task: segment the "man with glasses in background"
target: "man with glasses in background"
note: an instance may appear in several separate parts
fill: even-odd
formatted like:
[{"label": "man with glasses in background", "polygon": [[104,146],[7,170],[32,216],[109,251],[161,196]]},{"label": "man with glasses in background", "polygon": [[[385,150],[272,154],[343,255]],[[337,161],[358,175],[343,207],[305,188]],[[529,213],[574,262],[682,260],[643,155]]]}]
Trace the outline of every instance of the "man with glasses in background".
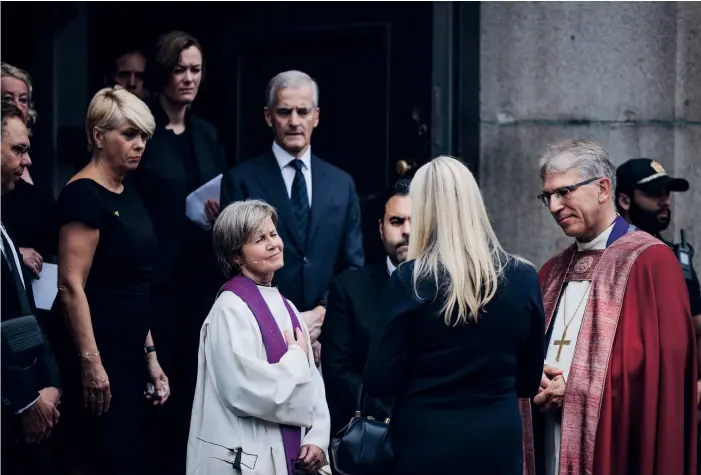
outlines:
[{"label": "man with glasses in background", "polygon": [[[47,441],[60,416],[58,408],[60,399],[58,367],[46,341],[42,330],[34,315],[36,311],[32,290],[31,277],[23,262],[18,248],[4,226],[0,223],[0,247],[2,252],[0,267],[2,338],[2,379],[1,383],[2,415],[1,447],[2,453],[0,470],[3,474],[20,475],[28,474],[37,475],[48,473],[50,461]],[[13,191],[25,168],[31,165],[29,135],[22,112],[14,104],[2,101],[2,135],[0,177],[2,197]]]},{"label": "man with glasses in background", "polygon": [[539,272],[546,319],[546,353],[541,388],[531,404],[523,404],[527,472],[549,475],[572,473],[663,475],[672,473],[690,475],[696,471],[696,366],[695,337],[681,269],[671,249],[659,240],[627,223],[616,211],[614,206],[615,168],[608,155],[595,141],[569,140],[550,147],[538,163],[544,189],[539,198],[566,235],[576,240],[570,247],[547,262]]}]

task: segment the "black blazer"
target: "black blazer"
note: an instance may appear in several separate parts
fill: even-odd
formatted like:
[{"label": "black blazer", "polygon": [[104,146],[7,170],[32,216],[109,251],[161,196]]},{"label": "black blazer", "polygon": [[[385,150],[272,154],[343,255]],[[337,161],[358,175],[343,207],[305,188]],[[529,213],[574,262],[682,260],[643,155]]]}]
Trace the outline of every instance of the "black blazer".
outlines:
[{"label": "black blazer", "polygon": [[364,260],[360,222],[359,201],[353,180],[347,173],[315,156],[311,156],[312,192],[311,214],[307,242],[302,242],[296,226],[290,201],[280,168],[271,150],[260,157],[245,161],[224,176],[221,188],[221,209],[231,203],[251,198],[263,200],[276,208],[279,216],[277,229],[285,245],[284,267],[276,272],[275,281],[282,294],[296,305],[300,312],[309,310],[320,304],[325,304],[328,287],[334,276],[349,268],[362,267]]},{"label": "black blazer", "polygon": [[[44,334],[44,343],[39,352],[40,356],[35,360],[27,361],[27,356],[14,354],[12,349],[3,335],[2,342],[2,386],[3,426],[6,422],[13,426],[9,420],[15,412],[25,407],[38,397],[38,391],[47,387],[60,387],[58,367]],[[7,258],[1,256],[1,312],[0,316],[3,322],[16,318],[24,316],[22,311],[13,276],[7,259],[12,258],[11,249],[5,249]],[[24,278],[25,289],[31,312],[36,314],[31,282],[32,278],[29,270],[24,266],[19,249],[15,246]]]},{"label": "black blazer", "polygon": [[[182,160],[173,158],[182,156],[178,150],[174,150],[173,143],[168,136],[165,128],[169,121],[167,116],[159,104],[154,104],[152,109],[157,125],[155,133],[148,143],[138,169],[127,177],[127,181],[133,185],[142,198],[151,218],[156,235],[160,245],[158,262],[154,269],[153,283],[157,286],[165,284],[175,278],[177,269],[189,266],[183,262],[182,257],[187,256],[188,262],[199,263],[205,261],[210,269],[219,275],[212,250],[211,231],[205,231],[186,217],[186,199],[191,190],[187,190],[187,174],[186,167]],[[186,117],[186,129],[192,139],[196,164],[200,175],[199,186],[226,171],[226,157],[215,127],[206,121],[188,113]]]},{"label": "black blazer", "polygon": [[[333,280],[329,290],[327,311],[320,338],[323,348],[321,355],[323,375],[331,418],[331,434],[335,434],[347,424],[357,409],[357,395],[359,390],[373,332],[382,293],[389,277],[386,261],[367,265],[360,269],[354,269],[344,272]],[[387,409],[372,400],[363,409],[363,414],[368,413],[377,419],[387,417]]]},{"label": "black blazer", "polygon": [[[517,398],[533,398],[537,393],[542,373],[544,353],[544,317],[538,275],[535,269],[511,258],[493,298],[481,311],[477,322],[456,326],[446,326],[441,310],[445,301],[435,282],[423,281],[415,291],[412,276],[415,261],[405,262],[394,272],[386,286],[378,312],[378,325],[372,340],[363,377],[364,388],[374,397],[393,397],[395,401],[391,426],[392,442],[395,449],[394,474],[455,473],[455,467],[469,467],[469,473],[500,475],[522,473],[522,430]],[[440,286],[447,282],[444,274]]]}]

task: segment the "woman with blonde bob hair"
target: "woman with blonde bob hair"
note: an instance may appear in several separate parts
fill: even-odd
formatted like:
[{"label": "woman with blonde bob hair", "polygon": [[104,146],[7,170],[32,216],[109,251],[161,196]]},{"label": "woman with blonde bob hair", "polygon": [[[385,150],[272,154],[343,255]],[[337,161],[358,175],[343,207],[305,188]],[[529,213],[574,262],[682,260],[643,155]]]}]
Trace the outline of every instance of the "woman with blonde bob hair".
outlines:
[{"label": "woman with blonde bob hair", "polygon": [[[56,211],[59,227],[58,275],[59,295],[52,310],[61,316],[51,338],[61,370],[63,397],[61,425],[66,432],[60,436],[65,447],[67,470],[79,473],[134,474],[139,468],[142,446],[144,395],[155,404],[165,404],[170,392],[168,381],[159,364],[149,328],[151,272],[158,245],[149,216],[138,194],[123,183],[126,176],[137,168],[147,143],[155,128],[154,118],[146,105],[136,96],[122,88],[104,88],[95,95],[89,105],[86,120],[87,143],[92,153],[91,161],[69,181],[60,194]],[[147,380],[153,386],[144,391]]]},{"label": "woman with blonde bob hair", "polygon": [[534,398],[539,387],[543,361],[544,319],[537,273],[532,266],[508,254],[502,249],[489,221],[478,185],[467,167],[455,158],[441,156],[422,166],[411,183],[412,223],[408,260],[394,272],[384,292],[378,315],[378,324],[366,365],[364,380],[365,391],[372,397],[395,398],[390,434],[394,450],[393,473],[405,475],[430,473],[516,475],[522,472],[522,432],[518,398]]}]

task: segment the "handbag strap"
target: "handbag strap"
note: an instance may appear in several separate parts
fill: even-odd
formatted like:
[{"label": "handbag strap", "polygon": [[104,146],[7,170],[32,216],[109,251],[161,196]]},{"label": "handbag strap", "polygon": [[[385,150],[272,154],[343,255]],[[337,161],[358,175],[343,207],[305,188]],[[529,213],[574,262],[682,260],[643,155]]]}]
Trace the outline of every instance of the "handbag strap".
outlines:
[{"label": "handbag strap", "polygon": [[[362,414],[365,400],[369,397],[364,393],[363,388],[363,384],[361,380],[358,391],[356,403],[356,414]],[[394,400],[393,400],[386,418],[388,420],[391,418],[394,407]]]}]

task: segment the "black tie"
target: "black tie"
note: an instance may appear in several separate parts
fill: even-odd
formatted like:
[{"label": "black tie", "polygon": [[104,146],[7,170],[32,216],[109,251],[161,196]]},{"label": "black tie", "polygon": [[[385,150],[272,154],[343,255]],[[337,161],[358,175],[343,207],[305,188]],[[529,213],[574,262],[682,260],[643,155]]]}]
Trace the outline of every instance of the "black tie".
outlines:
[{"label": "black tie", "polygon": [[309,215],[310,209],[307,191],[306,181],[303,172],[304,165],[300,159],[295,159],[289,164],[297,170],[292,184],[291,197],[293,212],[296,219],[298,228],[303,242],[306,242],[307,233],[309,221]]},{"label": "black tie", "polygon": [[18,269],[13,252],[13,248],[6,237],[4,232],[0,232],[2,235],[2,240],[4,252],[4,257],[10,267],[15,285],[19,302],[21,314],[20,316],[30,315],[32,313],[27,296],[27,294],[19,273],[22,269]]}]

